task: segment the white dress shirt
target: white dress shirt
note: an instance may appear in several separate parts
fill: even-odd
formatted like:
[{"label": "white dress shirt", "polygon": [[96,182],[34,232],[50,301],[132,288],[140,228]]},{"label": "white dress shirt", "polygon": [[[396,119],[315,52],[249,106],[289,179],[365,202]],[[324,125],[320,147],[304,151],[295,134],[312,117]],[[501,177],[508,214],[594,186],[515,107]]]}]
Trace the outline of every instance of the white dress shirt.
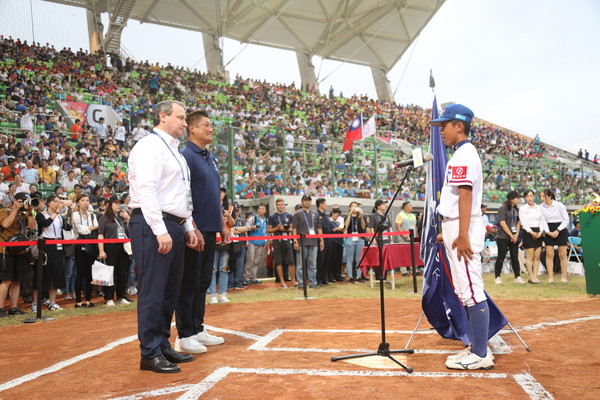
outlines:
[{"label": "white dress shirt", "polygon": [[550,206],[546,205],[545,203],[541,205],[541,222],[540,227],[543,232],[549,232],[548,223],[560,223],[559,227],[556,230],[560,231],[568,227],[569,219],[567,211],[564,205],[559,202],[554,200]]},{"label": "white dress shirt", "polygon": [[522,228],[526,231],[531,234],[533,232],[530,228],[539,228],[541,225],[541,208],[536,204],[529,206],[527,204],[519,208],[519,219],[521,223]]},{"label": "white dress shirt", "polygon": [[162,211],[181,218],[187,218],[184,226],[186,232],[193,230],[191,215],[192,211],[188,205],[187,193],[190,187],[190,172],[185,159],[179,152],[179,141],[163,131],[155,128],[153,133],[143,138],[135,145],[130,154],[128,163],[131,200],[129,206],[133,208],[141,208],[145,219],[155,235],[161,235],[168,232],[162,216]]}]

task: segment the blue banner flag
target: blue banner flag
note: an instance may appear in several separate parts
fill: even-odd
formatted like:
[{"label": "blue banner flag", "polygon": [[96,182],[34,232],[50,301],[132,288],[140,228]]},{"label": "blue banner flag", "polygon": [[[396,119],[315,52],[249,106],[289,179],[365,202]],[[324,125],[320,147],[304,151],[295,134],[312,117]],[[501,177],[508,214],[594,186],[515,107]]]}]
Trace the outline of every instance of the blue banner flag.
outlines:
[{"label": "blue banner flag", "polygon": [[[460,340],[466,345],[470,345],[470,331],[467,313],[456,293],[453,286],[449,262],[443,245],[435,242],[439,229],[440,220],[436,211],[444,182],[446,167],[448,161],[445,147],[442,140],[439,127],[432,126],[429,151],[433,156],[433,161],[428,165],[423,224],[423,230],[421,240],[421,256],[425,266],[422,295],[422,308],[430,324],[444,338]],[[507,320],[486,292],[490,312],[490,320],[489,339],[507,324]],[[432,109],[432,119],[438,119],[437,101],[434,97]]]}]

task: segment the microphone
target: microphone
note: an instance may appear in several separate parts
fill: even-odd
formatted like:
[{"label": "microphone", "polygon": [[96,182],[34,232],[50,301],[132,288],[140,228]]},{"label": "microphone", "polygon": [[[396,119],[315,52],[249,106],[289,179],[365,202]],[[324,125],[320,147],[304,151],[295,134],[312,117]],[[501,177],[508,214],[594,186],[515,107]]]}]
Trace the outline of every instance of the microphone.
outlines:
[{"label": "microphone", "polygon": [[[395,167],[400,168],[402,168],[408,166],[413,166],[414,162],[414,157],[410,159],[401,161],[395,164]],[[433,160],[433,155],[429,153],[424,153],[423,156],[423,163],[429,162],[429,161]]]}]

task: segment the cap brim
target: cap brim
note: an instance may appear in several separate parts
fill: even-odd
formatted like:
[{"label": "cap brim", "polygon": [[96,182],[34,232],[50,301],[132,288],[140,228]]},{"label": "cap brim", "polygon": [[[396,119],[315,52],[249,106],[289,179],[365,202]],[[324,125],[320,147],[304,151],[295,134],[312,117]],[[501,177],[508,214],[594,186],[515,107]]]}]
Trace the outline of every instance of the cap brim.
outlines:
[{"label": "cap brim", "polygon": [[442,123],[448,121],[452,120],[452,118],[437,118],[439,119],[431,120],[430,119],[429,124],[433,126],[442,126]]}]

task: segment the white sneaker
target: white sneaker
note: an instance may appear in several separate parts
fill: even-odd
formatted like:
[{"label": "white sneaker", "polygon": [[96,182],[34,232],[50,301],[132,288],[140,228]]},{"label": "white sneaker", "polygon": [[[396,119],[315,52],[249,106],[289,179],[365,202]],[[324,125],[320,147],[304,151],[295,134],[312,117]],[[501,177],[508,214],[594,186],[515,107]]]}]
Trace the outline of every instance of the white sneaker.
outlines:
[{"label": "white sneaker", "polygon": [[56,292],[57,295],[62,295],[63,293],[61,289],[57,289]]},{"label": "white sneaker", "polygon": [[37,302],[33,302],[35,303],[32,303],[30,308],[30,312],[35,313],[37,312]]},{"label": "white sneaker", "polygon": [[210,295],[209,305],[210,304],[218,304],[218,301],[217,296],[215,293],[214,295]]},{"label": "white sneaker", "polygon": [[515,281],[516,284],[526,284],[526,281],[523,280],[520,276],[516,278]]},{"label": "white sneaker", "polygon": [[[470,354],[471,354],[471,346],[467,347],[456,354],[451,355],[447,357],[447,361],[445,362],[453,362],[461,360]],[[490,348],[488,346],[487,350],[487,354],[491,356],[492,360],[496,359],[495,358]]]},{"label": "white sneaker", "polygon": [[201,332],[200,332],[194,336],[198,343],[203,344],[201,345],[208,346],[219,345],[224,343],[224,338],[211,335],[205,330]]},{"label": "white sneaker", "polygon": [[112,299],[105,302],[106,306],[113,307],[111,306],[115,306],[115,303]]},{"label": "white sneaker", "polygon": [[189,336],[191,337],[181,338],[177,337],[175,342],[174,349],[179,352],[186,353],[207,353],[207,348],[202,344],[197,341],[195,336]]},{"label": "white sneaker", "polygon": [[135,286],[131,286],[128,290],[128,294],[132,295],[136,295],[137,293],[137,288]]},{"label": "white sneaker", "polygon": [[225,293],[221,294],[220,294],[219,298],[219,302],[222,303],[229,303],[230,301],[227,297]]},{"label": "white sneaker", "polygon": [[72,297],[70,293],[67,293],[67,295],[65,295],[65,300],[73,300],[73,295]]},{"label": "white sneaker", "polygon": [[59,311],[63,309],[58,305],[59,304],[54,303],[50,303],[48,306],[48,310],[53,311]]},{"label": "white sneaker", "polygon": [[503,283],[501,277],[496,277],[495,280],[495,284],[501,284]]},{"label": "white sneaker", "polygon": [[476,354],[470,353],[465,357],[459,360],[451,361],[446,361],[445,365],[448,369],[467,370],[478,370],[480,369],[489,370],[494,368],[494,362],[492,358],[491,353],[487,353],[486,357],[480,357]]},{"label": "white sneaker", "polygon": [[118,300],[118,303],[121,304],[127,305],[125,304],[130,304],[130,303],[127,299],[123,298],[122,298]]}]

